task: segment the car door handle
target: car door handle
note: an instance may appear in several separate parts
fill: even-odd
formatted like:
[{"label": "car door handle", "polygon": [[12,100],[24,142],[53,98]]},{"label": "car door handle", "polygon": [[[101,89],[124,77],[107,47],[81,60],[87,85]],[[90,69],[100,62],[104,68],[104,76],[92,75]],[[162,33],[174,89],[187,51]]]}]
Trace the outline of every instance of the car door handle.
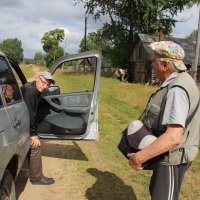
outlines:
[{"label": "car door handle", "polygon": [[56,104],[61,105],[60,99],[58,98],[53,98],[50,100]]},{"label": "car door handle", "polygon": [[21,121],[20,120],[16,120],[15,125],[14,123],[13,127],[16,128],[21,125]]}]

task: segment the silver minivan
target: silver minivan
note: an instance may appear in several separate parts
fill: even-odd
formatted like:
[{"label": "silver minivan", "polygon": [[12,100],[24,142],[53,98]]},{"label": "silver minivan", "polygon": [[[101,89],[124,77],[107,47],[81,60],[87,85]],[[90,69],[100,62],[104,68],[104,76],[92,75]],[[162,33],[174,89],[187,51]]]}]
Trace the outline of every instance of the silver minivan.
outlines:
[{"label": "silver minivan", "polygon": [[[57,60],[54,65],[50,70],[56,81],[56,85],[50,87],[47,93],[42,98],[38,107],[38,134],[40,138],[45,139],[83,140],[98,140],[98,96],[101,67],[101,54],[96,51],[91,51],[74,55],[64,56]],[[27,156],[30,146],[29,123],[29,115],[19,87],[27,82],[25,77],[17,64],[12,59],[8,58],[0,51],[0,159],[0,200],[8,199],[12,200],[16,199],[14,182]],[[72,83],[73,81],[73,87],[66,87]]]}]

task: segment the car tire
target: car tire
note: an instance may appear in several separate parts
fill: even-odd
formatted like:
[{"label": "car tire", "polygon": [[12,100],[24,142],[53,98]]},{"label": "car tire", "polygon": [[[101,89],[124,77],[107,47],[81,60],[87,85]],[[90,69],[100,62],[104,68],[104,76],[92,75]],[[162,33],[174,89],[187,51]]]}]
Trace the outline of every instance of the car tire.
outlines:
[{"label": "car tire", "polygon": [[1,182],[1,186],[0,191],[1,191],[0,196],[0,200],[16,200],[16,197],[15,186],[13,178],[9,170],[6,170],[4,174],[3,178]]}]

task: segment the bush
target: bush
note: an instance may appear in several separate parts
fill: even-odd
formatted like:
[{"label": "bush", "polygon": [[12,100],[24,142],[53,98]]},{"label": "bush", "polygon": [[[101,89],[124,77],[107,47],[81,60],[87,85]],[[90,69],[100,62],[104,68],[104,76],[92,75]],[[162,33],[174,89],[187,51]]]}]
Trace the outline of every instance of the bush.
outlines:
[{"label": "bush", "polygon": [[102,68],[101,75],[101,76],[106,77],[108,78],[113,77],[114,72],[115,74],[116,68],[110,68],[112,67],[108,68]]}]

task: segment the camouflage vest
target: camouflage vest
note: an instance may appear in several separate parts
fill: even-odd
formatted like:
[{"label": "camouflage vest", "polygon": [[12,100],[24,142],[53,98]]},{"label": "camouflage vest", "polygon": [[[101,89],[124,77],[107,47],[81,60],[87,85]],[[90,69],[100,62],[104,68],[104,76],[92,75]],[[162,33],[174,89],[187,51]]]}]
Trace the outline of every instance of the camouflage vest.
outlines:
[{"label": "camouflage vest", "polygon": [[165,154],[164,158],[161,162],[161,164],[166,165],[177,165],[183,163],[187,163],[193,161],[196,156],[198,152],[199,141],[200,125],[200,115],[199,96],[199,92],[197,87],[191,76],[187,72],[182,72],[167,86],[159,89],[152,95],[142,116],[141,119],[145,124],[151,128],[154,135],[158,137],[166,131],[166,127],[161,124],[163,116],[168,90],[173,87],[179,87],[183,89],[186,93],[188,97],[189,101],[189,110],[188,115],[186,121],[186,125],[181,143],[175,147]]}]

